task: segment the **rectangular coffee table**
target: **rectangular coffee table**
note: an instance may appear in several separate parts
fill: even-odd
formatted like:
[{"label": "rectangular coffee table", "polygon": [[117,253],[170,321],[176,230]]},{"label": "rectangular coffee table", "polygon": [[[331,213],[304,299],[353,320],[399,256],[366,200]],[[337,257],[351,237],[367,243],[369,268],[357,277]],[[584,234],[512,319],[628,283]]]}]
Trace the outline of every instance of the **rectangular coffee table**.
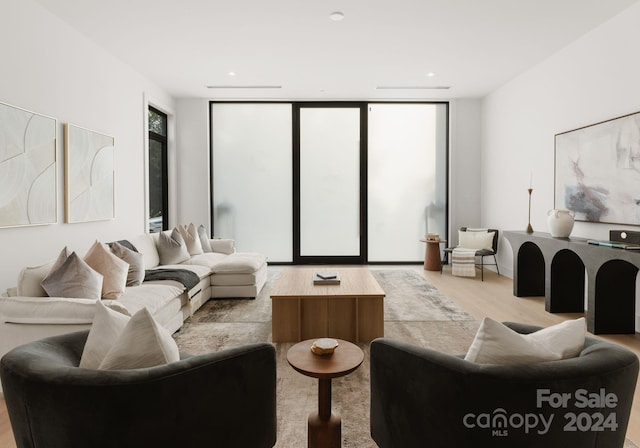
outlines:
[{"label": "rectangular coffee table", "polygon": [[[271,293],[272,305],[272,342],[294,342],[315,338],[328,337],[357,342],[368,342],[378,337],[384,336],[384,306],[383,301],[385,294],[369,270],[364,268],[321,269],[297,268],[284,270]],[[338,272],[341,280],[340,285],[314,285],[313,280],[314,273],[327,271]]]}]

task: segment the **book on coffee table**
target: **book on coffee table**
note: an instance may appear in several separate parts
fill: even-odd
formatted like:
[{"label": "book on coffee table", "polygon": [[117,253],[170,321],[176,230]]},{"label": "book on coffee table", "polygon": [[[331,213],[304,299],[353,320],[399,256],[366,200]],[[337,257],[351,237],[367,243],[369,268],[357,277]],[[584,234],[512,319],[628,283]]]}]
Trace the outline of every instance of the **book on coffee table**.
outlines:
[{"label": "book on coffee table", "polygon": [[335,285],[340,284],[340,278],[338,272],[315,272],[313,280],[314,285]]}]

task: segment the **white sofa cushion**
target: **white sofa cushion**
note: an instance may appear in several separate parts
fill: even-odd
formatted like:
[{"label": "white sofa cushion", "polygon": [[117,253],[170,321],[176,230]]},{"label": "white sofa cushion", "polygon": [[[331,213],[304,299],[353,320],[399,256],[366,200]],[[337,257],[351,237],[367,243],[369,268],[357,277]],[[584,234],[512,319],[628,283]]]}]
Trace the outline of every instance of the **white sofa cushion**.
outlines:
[{"label": "white sofa cushion", "polygon": [[79,366],[80,368],[97,369],[100,365],[115,342],[118,338],[129,321],[130,317],[106,307],[101,301],[97,301],[94,306],[95,310],[95,316],[84,347]]},{"label": "white sofa cushion", "polygon": [[[89,324],[93,321],[97,299],[49,297],[12,297],[10,298],[0,298],[0,318],[7,323],[30,324]],[[129,312],[125,306],[118,301],[109,300],[102,303],[109,308],[125,314]]]},{"label": "white sofa cushion", "polygon": [[157,267],[160,263],[159,253],[157,249],[156,240],[157,234],[152,235],[148,234],[141,234],[128,241],[135,247],[137,251],[143,255],[144,265],[144,269],[151,269]]},{"label": "white sofa cushion", "polygon": [[266,262],[266,256],[260,253],[246,252],[237,252],[227,256],[224,260],[223,260],[215,265],[212,269],[213,274],[223,273],[230,274],[242,274],[253,273],[262,267]]},{"label": "white sofa cushion", "polygon": [[191,257],[191,258],[181,263],[182,266],[187,265],[194,265],[205,266],[210,270],[219,263],[227,258],[228,256],[220,253],[214,252],[205,253]]},{"label": "white sofa cushion", "polygon": [[33,297],[47,297],[47,292],[42,287],[41,283],[50,271],[54,264],[53,261],[42,265],[23,268],[19,274],[18,281],[16,288],[16,292],[18,296]]},{"label": "white sofa cushion", "polygon": [[257,282],[257,271],[252,273],[217,273],[211,277],[211,284],[214,286],[244,286],[255,285]]},{"label": "white sofa cushion", "polygon": [[157,310],[163,307],[171,300],[181,295],[184,289],[182,285],[178,286],[165,284],[158,282],[146,282],[139,286],[127,288],[124,294],[117,300],[124,305],[130,313],[134,314],[144,307],[148,308],[151,313],[155,314]]},{"label": "white sofa cushion", "polygon": [[144,368],[156,366],[180,360],[178,347],[168,331],[158,324],[147,309],[143,308],[131,317],[122,331],[99,366],[99,370],[118,370]]},{"label": "white sofa cushion", "polygon": [[160,232],[158,236],[157,246],[160,257],[160,265],[178,264],[188,260],[190,256],[185,242],[177,228],[175,227],[169,236],[166,232]]},{"label": "white sofa cushion", "polygon": [[214,238],[209,240],[211,248],[212,248],[212,252],[222,253],[227,255],[231,254],[235,252],[235,241],[231,239]]},{"label": "white sofa cushion", "polygon": [[556,325],[545,328],[530,334],[520,334],[501,323],[487,317],[483,321],[469,350],[464,360],[484,364],[513,365],[558,360],[578,356],[583,349],[586,335],[585,318],[568,320]]},{"label": "white sofa cushion", "polygon": [[83,260],[90,266],[90,267],[103,276],[102,289],[102,299],[118,299],[122,294],[126,288],[129,264],[112,253],[105,244],[96,241],[89,249]]}]

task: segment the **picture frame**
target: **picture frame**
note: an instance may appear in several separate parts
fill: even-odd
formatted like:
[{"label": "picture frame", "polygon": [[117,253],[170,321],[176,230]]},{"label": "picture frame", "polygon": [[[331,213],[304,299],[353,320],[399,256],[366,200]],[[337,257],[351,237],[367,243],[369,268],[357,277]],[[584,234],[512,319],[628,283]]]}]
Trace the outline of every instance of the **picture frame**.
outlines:
[{"label": "picture frame", "polygon": [[0,228],[53,224],[58,222],[57,174],[57,119],[4,103],[0,103]]},{"label": "picture frame", "polygon": [[576,221],[632,225],[640,225],[640,111],[555,135],[555,153],[554,208],[574,211]]},{"label": "picture frame", "polygon": [[114,137],[84,128],[73,124],[67,123],[64,128],[65,142],[65,222],[73,223],[115,219],[115,180]]}]

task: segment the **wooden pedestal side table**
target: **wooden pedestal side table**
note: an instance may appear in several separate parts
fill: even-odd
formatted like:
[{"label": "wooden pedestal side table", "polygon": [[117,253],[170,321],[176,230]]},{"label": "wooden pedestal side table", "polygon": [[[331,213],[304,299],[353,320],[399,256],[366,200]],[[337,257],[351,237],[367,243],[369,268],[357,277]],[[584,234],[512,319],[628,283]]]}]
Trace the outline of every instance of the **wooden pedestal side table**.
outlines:
[{"label": "wooden pedestal side table", "polygon": [[310,413],[308,420],[308,448],[341,448],[341,417],[331,411],[331,379],[347,375],[355,370],[360,366],[364,359],[363,351],[356,345],[347,341],[337,339],[339,344],[332,355],[315,355],[310,351],[314,340],[305,340],[294,345],[287,351],[287,361],[297,371],[307,376],[318,378],[318,411]]},{"label": "wooden pedestal side table", "polygon": [[426,247],[424,265],[424,270],[433,271],[442,271],[442,264],[440,256],[440,243],[446,243],[446,240],[431,240],[421,239],[420,241],[426,243]]}]

